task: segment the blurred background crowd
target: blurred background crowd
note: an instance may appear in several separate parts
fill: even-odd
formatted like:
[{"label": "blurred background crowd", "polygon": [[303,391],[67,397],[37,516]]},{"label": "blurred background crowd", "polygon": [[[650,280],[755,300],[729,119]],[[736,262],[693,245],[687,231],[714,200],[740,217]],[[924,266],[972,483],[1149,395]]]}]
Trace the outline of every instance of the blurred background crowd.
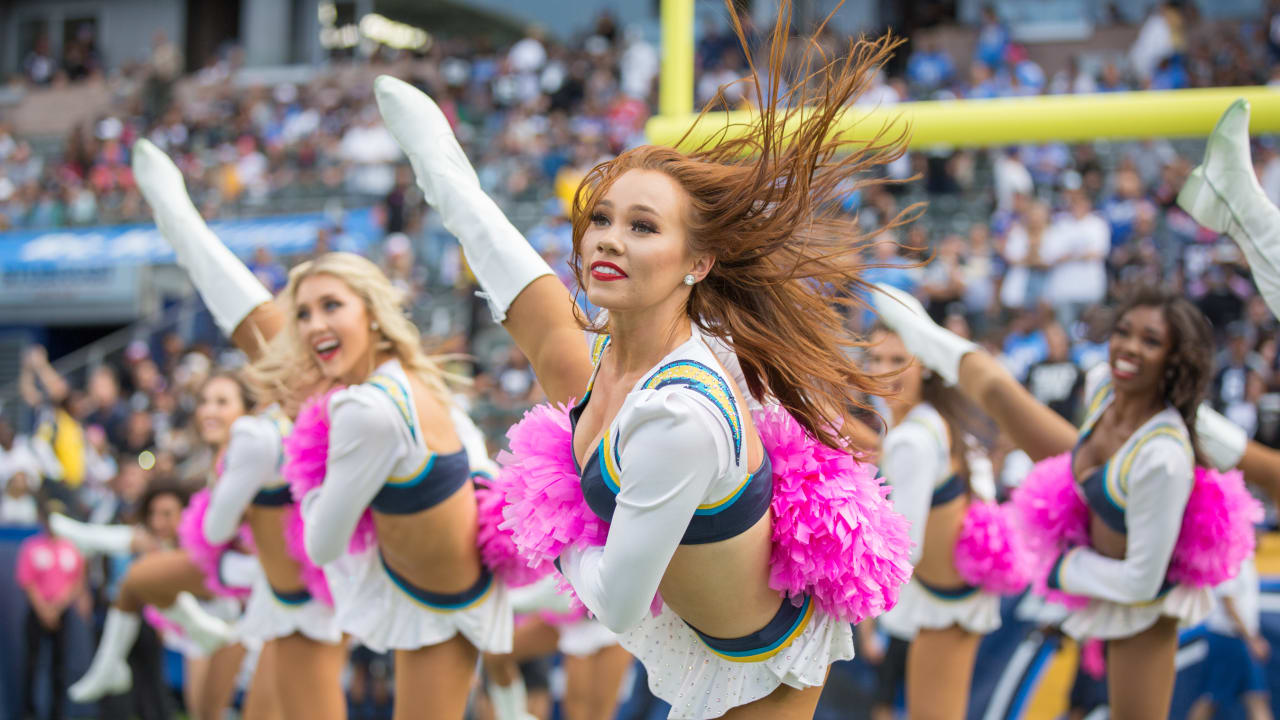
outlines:
[{"label": "blurred background crowd", "polygon": [[[131,177],[128,148],[136,138],[148,137],[177,160],[199,209],[210,219],[262,215],[283,210],[323,210],[328,218],[305,255],[278,258],[262,247],[250,266],[271,291],[283,287],[289,266],[308,255],[345,247],[343,209],[373,206],[380,237],[370,252],[411,299],[412,311],[433,351],[458,354],[453,367],[475,380],[457,391],[499,449],[505,429],[542,396],[527,361],[491,321],[454,242],[416,192],[408,165],[378,117],[370,85],[375,74],[390,71],[423,87],[441,104],[489,191],[571,288],[569,201],[582,174],[604,158],[643,141],[644,123],[655,110],[658,48],[604,14],[569,41],[534,30],[510,46],[463,37],[441,38],[424,54],[385,48],[333,60],[331,69],[303,82],[237,83],[243,52],[229,44],[194,74],[181,72],[182,47],[157,32],[147,61],[114,67],[103,64],[92,27],[76,34],[57,57],[37,41],[8,83],[29,91],[97,82],[110,89],[111,109],[55,142],[17,132],[0,111],[0,231],[150,222],[150,215]],[[1106,360],[1107,302],[1120,283],[1140,279],[1176,287],[1197,303],[1213,323],[1220,347],[1210,402],[1263,443],[1280,446],[1280,330],[1252,285],[1246,263],[1230,240],[1199,227],[1173,202],[1184,178],[1201,154],[1203,141],[1155,141],[912,151],[882,171],[892,178],[918,180],[847,196],[846,207],[869,239],[867,280],[891,283],[920,296],[935,319],[993,349],[1035,396],[1076,420],[1085,370]],[[57,498],[72,515],[99,521],[131,521],[149,482],[161,477],[201,484],[212,462],[193,432],[194,391],[213,370],[241,362],[217,336],[157,325],[135,329],[133,340],[95,366],[61,373],[38,345],[23,353],[18,383],[0,419],[0,524],[34,524],[38,497]],[[1280,9],[1244,22],[1201,24],[1193,3],[1160,5],[1139,19],[1109,8],[1108,24],[1135,23],[1135,41],[1121,53],[1071,55],[1057,68],[1034,62],[993,9],[984,10],[971,54],[959,55],[939,41],[939,28],[918,31],[859,102],[883,106],[905,101],[1280,83]],[[696,45],[698,103],[746,72],[746,59],[727,26],[705,32]],[[1280,144],[1260,137],[1253,148],[1263,187],[1280,204]],[[923,216],[899,232],[879,230],[899,209],[927,201]],[[866,329],[870,313],[853,312],[850,326]],[[749,104],[753,99],[730,87],[729,104]],[[109,579],[98,575],[90,585],[101,595]],[[747,28],[758,39],[768,28]]]}]

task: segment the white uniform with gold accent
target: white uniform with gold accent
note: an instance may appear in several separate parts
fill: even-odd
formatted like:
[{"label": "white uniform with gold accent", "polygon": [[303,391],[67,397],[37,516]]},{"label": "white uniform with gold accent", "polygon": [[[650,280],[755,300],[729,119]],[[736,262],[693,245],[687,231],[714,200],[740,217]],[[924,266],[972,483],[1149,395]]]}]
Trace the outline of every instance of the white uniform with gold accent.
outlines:
[{"label": "white uniform with gold accent", "polygon": [[[513,617],[505,586],[486,571],[474,586],[461,593],[441,594],[414,586],[385,563],[376,545],[358,554],[347,553],[347,545],[362,512],[374,505],[387,486],[406,488],[429,485],[441,462],[452,457],[431,452],[416,431],[418,416],[405,371],[395,359],[378,366],[371,380],[335,393],[329,401],[331,424],[327,474],[323,485],[307,494],[303,504],[308,554],[324,568],[333,596],[338,627],[375,651],[420,648],[442,643],[460,633],[483,652],[508,653],[512,647]],[[481,433],[462,411],[455,409],[451,416],[471,468],[487,465]]]},{"label": "white uniform with gold accent", "polygon": [[[1175,617],[1183,626],[1201,622],[1212,609],[1212,589],[1165,583],[1165,578],[1180,531],[1184,511],[1194,483],[1194,460],[1190,439],[1180,413],[1168,406],[1141,426],[1098,473],[1095,502],[1108,504],[1092,508],[1106,520],[1109,515],[1121,518],[1126,526],[1126,553],[1123,559],[1108,558],[1087,547],[1072,548],[1059,559],[1048,581],[1051,587],[1092,598],[1086,608],[1070,613],[1061,627],[1073,637],[1108,639],[1134,636],[1152,626],[1162,616]],[[1090,412],[1081,436],[1088,433],[1112,400],[1110,369],[1104,365],[1091,370],[1085,383]]]},{"label": "white uniform with gold accent", "polygon": [[[672,705],[671,718],[712,718],[768,695],[783,684],[800,689],[822,685],[832,662],[853,657],[851,626],[817,611],[809,598],[783,599],[773,622],[745,638],[719,639],[698,632],[666,606],[655,618],[649,606],[676,549],[707,524],[705,517],[738,511],[752,502],[768,502],[770,485],[757,485],[764,467],[749,470],[740,409],[725,378],[729,374],[696,330],[691,339],[673,351],[631,392],[583,472],[584,494],[594,511],[600,502],[612,507],[611,525],[605,546],[563,553],[559,565],[586,606],[606,627],[617,632],[622,645],[645,665],[652,692]],[[595,343],[597,358],[606,340]]]}]

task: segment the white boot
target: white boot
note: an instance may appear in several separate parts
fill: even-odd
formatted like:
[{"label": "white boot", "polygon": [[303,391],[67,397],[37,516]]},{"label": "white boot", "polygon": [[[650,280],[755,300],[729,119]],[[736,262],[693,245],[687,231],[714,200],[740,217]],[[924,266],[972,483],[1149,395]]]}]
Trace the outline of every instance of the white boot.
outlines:
[{"label": "white boot", "polygon": [[132,552],[132,544],[135,532],[134,527],[127,525],[112,525],[81,522],[59,513],[52,513],[49,517],[49,527],[53,535],[68,540],[86,555],[112,554],[128,554]]},{"label": "white boot", "polygon": [[1178,204],[1200,224],[1217,232],[1228,234],[1239,246],[1248,260],[1254,280],[1272,313],[1280,317],[1280,210],[1272,204],[1259,184],[1251,163],[1249,132],[1249,103],[1241,99],[1234,102],[1221,117],[1207,140],[1204,161],[1189,176],[1177,198]]},{"label": "white boot", "polygon": [[145,139],[139,139],[132,148],[132,167],[137,185],[151,207],[158,229],[175,251],[178,263],[188,274],[221,331],[229,336],[255,308],[272,300],[272,296],[249,270],[217,237],[208,227],[188,196],[181,172],[164,152]]},{"label": "white boot", "polygon": [[901,338],[908,351],[919,359],[924,366],[939,374],[949,386],[958,383],[959,364],[964,355],[978,349],[975,344],[958,336],[934,323],[916,298],[886,284],[876,284],[876,291],[872,293],[873,303],[880,320]]},{"label": "white boot", "polygon": [[80,703],[91,703],[105,696],[123,693],[131,688],[132,678],[127,659],[139,632],[140,618],[137,613],[128,613],[113,607],[108,610],[101,639],[89,668],[85,675],[68,689],[68,696],[74,701]]},{"label": "white boot", "polygon": [[1198,407],[1195,423],[1197,446],[1205,458],[1219,471],[1225,472],[1238,466],[1245,452],[1248,440],[1245,430],[1214,410],[1206,404],[1202,404]]},{"label": "white boot", "polygon": [[458,238],[469,266],[477,279],[496,323],[505,320],[508,308],[523,289],[539,277],[552,274],[552,270],[481,187],[475,172],[458,143],[447,120],[436,104],[424,93],[398,79],[383,75],[375,79],[375,98],[386,126],[408,157],[426,202],[440,213],[444,226]]},{"label": "white boot", "polygon": [[527,709],[527,694],[526,687],[522,678],[517,676],[512,684],[505,686],[499,685],[491,681],[487,686],[487,693],[493,707],[495,720],[536,720],[536,717],[530,714]]},{"label": "white boot", "polygon": [[206,611],[192,594],[188,592],[178,593],[175,603],[167,608],[157,608],[161,615],[181,626],[188,637],[208,655],[235,640],[234,629],[228,623]]}]

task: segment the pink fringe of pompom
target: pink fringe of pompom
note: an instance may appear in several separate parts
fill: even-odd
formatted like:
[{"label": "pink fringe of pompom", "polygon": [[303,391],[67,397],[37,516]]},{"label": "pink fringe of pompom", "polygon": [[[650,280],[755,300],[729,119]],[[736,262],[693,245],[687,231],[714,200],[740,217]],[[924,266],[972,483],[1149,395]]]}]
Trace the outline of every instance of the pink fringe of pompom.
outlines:
[{"label": "pink fringe of pompom", "polygon": [[[289,482],[295,503],[300,503],[307,492],[320,486],[324,481],[326,471],[329,442],[330,421],[328,411],[330,397],[342,388],[334,388],[322,394],[314,395],[303,404],[294,423],[292,432],[284,441],[286,460],[283,470],[284,477]],[[376,532],[371,511],[366,509],[360,518],[349,542],[348,552],[359,553],[372,546],[376,541]]]},{"label": "pink fringe of pompom", "polygon": [[186,635],[184,629],[177,622],[173,621],[161,614],[157,608],[150,605],[146,605],[143,610],[143,618],[158,632],[162,635],[170,634],[180,636]]},{"label": "pink fringe of pompom", "polygon": [[1020,593],[1026,588],[1032,575],[1033,561],[1026,551],[1015,525],[1012,508],[976,499],[969,506],[956,542],[953,559],[955,567],[966,583],[993,594],[1010,595]]},{"label": "pink fringe of pompom", "polygon": [[542,404],[531,409],[507,433],[511,451],[499,452],[497,460],[501,468],[493,487],[501,492],[506,502],[500,527],[507,532],[528,566],[536,571],[550,571],[554,562],[568,546],[585,547],[602,545],[607,537],[608,525],[593,514],[582,495],[579,477],[572,452],[572,433],[567,407]]},{"label": "pink fringe of pompom", "polygon": [[305,548],[305,528],[299,505],[295,503],[287,507],[283,521],[283,531],[286,549],[290,556],[299,563],[300,569],[299,574],[304,586],[313,597],[328,606],[333,607],[333,598],[322,569],[310,560]]},{"label": "pink fringe of pompom", "polygon": [[496,574],[507,587],[519,587],[531,584],[547,574],[546,570],[539,571],[530,568],[520,554],[512,536],[512,530],[501,526],[504,519],[503,510],[506,506],[502,492],[492,487],[493,480],[479,477],[475,489],[478,518],[478,528],[477,541],[480,548],[482,563]]},{"label": "pink fringe of pompom", "polygon": [[818,609],[843,621],[856,623],[880,614],[896,605],[900,587],[910,578],[908,521],[894,510],[888,500],[889,488],[877,480],[874,466],[857,461],[851,454],[827,447],[808,434],[790,414],[778,406],[755,413],[755,425],[772,463],[774,520],[770,586],[797,599],[806,594],[812,597]]},{"label": "pink fringe of pompom", "polygon": [[1080,609],[1088,605],[1088,598],[1048,588],[1047,581],[1056,560],[1071,547],[1088,544],[1089,509],[1076,492],[1071,466],[1071,452],[1040,460],[1013,493],[1011,499],[1016,526],[1032,561],[1032,588],[1035,593],[1071,609]]},{"label": "pink fringe of pompom", "polygon": [[1080,649],[1080,657],[1079,661],[1080,669],[1095,680],[1102,680],[1105,676],[1106,663],[1105,658],[1105,650],[1103,641],[1095,638],[1091,638],[1083,642]]},{"label": "pink fringe of pompom", "polygon": [[1247,491],[1241,471],[1222,473],[1212,469],[1197,466],[1195,483],[1184,512],[1179,536],[1170,562],[1168,577],[1172,582],[1204,587],[1217,585],[1235,576],[1244,560],[1254,552],[1256,541],[1254,525],[1263,519],[1263,506]]},{"label": "pink fringe of pompom", "polygon": [[[233,541],[216,545],[206,542],[203,530],[204,517],[208,509],[211,493],[210,488],[204,488],[191,496],[182,514],[178,530],[179,543],[190,559],[203,572],[205,585],[215,595],[231,597],[242,599],[248,596],[250,588],[232,587],[221,584],[219,574],[219,565],[223,553],[232,547]],[[241,527],[239,534],[241,542],[252,545],[247,525]]]},{"label": "pink fringe of pompom", "polygon": [[[499,453],[497,460],[501,470],[489,487],[501,495],[503,520],[497,526],[509,538],[528,569],[538,577],[554,571],[554,561],[570,546],[580,548],[604,545],[609,526],[592,512],[581,492],[580,479],[572,453],[572,433],[567,408],[562,405],[541,404],[531,409],[507,433],[510,449]],[[565,579],[559,577],[558,591],[568,594],[575,608],[581,607],[581,601]],[[656,595],[650,607],[655,615],[661,608],[661,601]]]}]

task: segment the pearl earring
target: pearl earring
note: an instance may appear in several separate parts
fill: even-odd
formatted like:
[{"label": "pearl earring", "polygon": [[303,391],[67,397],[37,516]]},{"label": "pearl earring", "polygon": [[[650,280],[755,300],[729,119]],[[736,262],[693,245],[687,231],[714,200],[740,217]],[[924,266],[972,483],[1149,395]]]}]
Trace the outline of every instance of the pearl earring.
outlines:
[{"label": "pearl earring", "polygon": [[380,326],[379,326],[378,322],[375,321],[371,323],[370,327],[371,331],[372,331],[376,332],[380,330]]},{"label": "pearl earring", "polygon": [[688,286],[692,286],[696,283],[696,279],[694,275],[690,273],[685,275],[683,279],[684,284]]}]

